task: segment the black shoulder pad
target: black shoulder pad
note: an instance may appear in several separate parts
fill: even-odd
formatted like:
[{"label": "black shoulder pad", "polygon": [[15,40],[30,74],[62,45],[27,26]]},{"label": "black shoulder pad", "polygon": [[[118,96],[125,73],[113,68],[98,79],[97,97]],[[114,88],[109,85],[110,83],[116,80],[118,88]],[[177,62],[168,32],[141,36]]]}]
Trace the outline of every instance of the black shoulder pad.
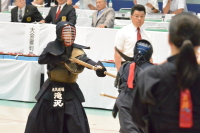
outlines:
[{"label": "black shoulder pad", "polygon": [[52,54],[53,55],[57,55],[55,56],[60,55],[65,51],[63,50],[65,50],[63,45],[61,45],[63,44],[56,40],[54,41],[53,41],[49,43],[48,44],[46,48],[45,47],[45,52],[48,53]]}]

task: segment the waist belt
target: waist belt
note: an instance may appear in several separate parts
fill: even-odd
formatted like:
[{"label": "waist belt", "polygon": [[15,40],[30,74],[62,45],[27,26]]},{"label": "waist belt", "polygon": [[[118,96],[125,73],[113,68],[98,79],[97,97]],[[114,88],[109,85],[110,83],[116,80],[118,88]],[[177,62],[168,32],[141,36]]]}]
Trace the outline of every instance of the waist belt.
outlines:
[{"label": "waist belt", "polygon": [[78,74],[74,74],[70,72],[70,71],[65,68],[60,68],[56,69],[49,71],[49,77],[51,81],[54,81],[66,83],[75,83],[78,77]]}]

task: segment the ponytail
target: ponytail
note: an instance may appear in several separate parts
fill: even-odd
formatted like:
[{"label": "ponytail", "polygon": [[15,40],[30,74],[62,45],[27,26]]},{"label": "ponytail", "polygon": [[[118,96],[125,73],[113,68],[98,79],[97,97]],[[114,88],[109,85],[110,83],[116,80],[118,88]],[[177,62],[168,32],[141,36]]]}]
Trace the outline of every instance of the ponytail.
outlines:
[{"label": "ponytail", "polygon": [[180,53],[177,58],[177,65],[176,63],[177,69],[177,77],[178,85],[182,91],[183,90],[186,89],[192,86],[196,79],[198,74],[198,65],[197,60],[195,55],[195,51],[194,51],[192,42],[189,40],[185,40],[180,48]]}]

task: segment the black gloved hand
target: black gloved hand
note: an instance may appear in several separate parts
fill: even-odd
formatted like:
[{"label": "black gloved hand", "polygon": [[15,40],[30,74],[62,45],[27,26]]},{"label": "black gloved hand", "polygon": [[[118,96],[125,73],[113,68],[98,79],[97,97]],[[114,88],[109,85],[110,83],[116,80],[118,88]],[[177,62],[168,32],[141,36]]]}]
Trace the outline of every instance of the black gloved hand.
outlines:
[{"label": "black gloved hand", "polygon": [[97,64],[97,68],[99,66],[103,67],[100,69],[100,68],[96,70],[96,75],[99,77],[103,77],[107,76],[103,73],[106,71],[107,71],[105,67],[103,66],[102,62],[98,61]]},{"label": "black gloved hand", "polygon": [[70,64],[70,61],[67,55],[61,55],[61,61],[62,61],[68,64],[69,62]]},{"label": "black gloved hand", "polygon": [[117,106],[116,107],[116,103],[115,103],[113,108],[112,113],[113,118],[116,118],[117,114],[119,110]]}]

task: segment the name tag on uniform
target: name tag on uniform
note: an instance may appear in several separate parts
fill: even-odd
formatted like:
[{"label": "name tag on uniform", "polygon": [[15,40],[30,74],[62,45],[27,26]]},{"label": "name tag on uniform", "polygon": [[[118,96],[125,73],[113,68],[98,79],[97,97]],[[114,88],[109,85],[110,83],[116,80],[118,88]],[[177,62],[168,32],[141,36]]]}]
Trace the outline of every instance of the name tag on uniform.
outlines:
[{"label": "name tag on uniform", "polygon": [[55,87],[53,88],[52,89],[52,105],[53,109],[60,109],[64,107],[64,103],[65,97],[64,99],[65,92],[64,94],[65,90],[64,87]]}]

